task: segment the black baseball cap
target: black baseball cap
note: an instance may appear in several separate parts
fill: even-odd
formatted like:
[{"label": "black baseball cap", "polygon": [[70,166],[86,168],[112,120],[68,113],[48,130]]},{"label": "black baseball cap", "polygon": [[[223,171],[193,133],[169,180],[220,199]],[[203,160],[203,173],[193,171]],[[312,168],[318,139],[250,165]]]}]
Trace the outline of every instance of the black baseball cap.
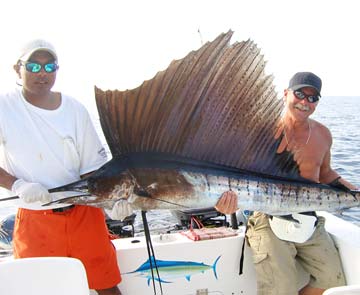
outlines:
[{"label": "black baseball cap", "polygon": [[298,72],[290,80],[288,89],[295,91],[305,87],[310,87],[316,90],[318,95],[321,96],[320,91],[321,93],[322,82],[320,78],[314,74],[310,72]]}]

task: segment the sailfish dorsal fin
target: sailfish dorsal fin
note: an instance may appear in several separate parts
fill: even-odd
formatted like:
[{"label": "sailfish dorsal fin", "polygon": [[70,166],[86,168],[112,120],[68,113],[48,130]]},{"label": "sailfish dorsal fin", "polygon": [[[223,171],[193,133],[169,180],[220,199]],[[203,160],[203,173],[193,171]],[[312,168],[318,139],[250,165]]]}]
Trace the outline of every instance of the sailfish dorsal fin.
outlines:
[{"label": "sailfish dorsal fin", "polygon": [[214,41],[205,43],[200,49],[191,52],[182,59],[173,61],[166,70],[158,72],[151,80],[144,81],[142,85],[134,89],[125,91],[113,90],[103,91],[95,86],[96,100],[102,128],[114,158],[126,154],[154,152],[170,154],[221,165],[284,177],[299,178],[298,166],[294,161],[292,155],[287,152],[278,155],[276,151],[280,140],[274,138],[284,104],[278,97],[273,84],[273,76],[265,74],[265,59],[252,40],[230,43],[233,32],[229,31],[218,36]]}]

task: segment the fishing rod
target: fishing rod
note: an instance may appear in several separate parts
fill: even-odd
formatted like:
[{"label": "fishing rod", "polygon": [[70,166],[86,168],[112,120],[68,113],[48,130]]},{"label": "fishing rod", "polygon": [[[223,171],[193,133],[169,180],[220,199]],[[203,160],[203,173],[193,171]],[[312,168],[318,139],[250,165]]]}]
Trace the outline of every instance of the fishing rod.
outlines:
[{"label": "fishing rod", "polygon": [[[86,193],[88,194],[84,194],[72,196],[68,197],[53,201],[50,202],[42,205],[43,206],[45,206],[50,205],[59,201],[61,201],[71,199],[75,197],[88,196],[92,195],[90,194]],[[21,198],[18,196],[12,196],[10,197],[2,198],[1,197],[0,202],[5,201],[7,201],[19,199]]]},{"label": "fishing rod", "polygon": [[13,196],[11,197],[2,198],[1,197],[0,202],[5,201],[13,200],[18,199],[20,198],[17,196]]},{"label": "fishing rod", "polygon": [[[7,201],[19,199],[21,198],[18,196],[10,196],[12,197],[0,198],[0,202],[5,201]],[[54,188],[52,189],[48,189],[49,193],[58,192],[60,192],[56,189],[58,188]],[[78,196],[82,196],[91,195],[87,193],[88,194],[79,195],[75,195]],[[69,199],[67,198],[71,198],[73,197],[68,197],[66,198],[60,199],[62,200]],[[43,204],[46,205],[48,204]],[[74,192],[76,192],[75,190]],[[73,198],[74,197],[75,197],[74,195]]]}]

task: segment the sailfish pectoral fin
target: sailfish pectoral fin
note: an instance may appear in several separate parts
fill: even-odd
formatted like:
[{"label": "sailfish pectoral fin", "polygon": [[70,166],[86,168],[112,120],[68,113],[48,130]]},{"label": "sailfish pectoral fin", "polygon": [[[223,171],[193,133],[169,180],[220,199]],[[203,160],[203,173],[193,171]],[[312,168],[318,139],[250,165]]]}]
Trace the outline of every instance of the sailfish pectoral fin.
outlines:
[{"label": "sailfish pectoral fin", "polygon": [[133,192],[139,197],[150,198],[150,199],[169,204],[174,205],[180,208],[187,208],[189,207],[180,204],[159,198],[154,197],[148,190],[138,185],[136,185]]},{"label": "sailfish pectoral fin", "polygon": [[142,197],[146,197],[151,198],[151,194],[145,189],[144,188],[139,186],[140,185],[136,185],[134,188],[134,193],[138,196]]}]

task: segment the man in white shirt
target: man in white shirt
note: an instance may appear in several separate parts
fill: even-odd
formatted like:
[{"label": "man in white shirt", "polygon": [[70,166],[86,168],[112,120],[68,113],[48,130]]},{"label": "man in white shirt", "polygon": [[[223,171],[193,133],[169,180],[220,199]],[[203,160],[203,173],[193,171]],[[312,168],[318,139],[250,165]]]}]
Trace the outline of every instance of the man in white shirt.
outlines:
[{"label": "man in white shirt", "polygon": [[58,68],[58,58],[54,46],[45,40],[34,40],[25,45],[14,68],[22,84],[21,88],[0,97],[0,186],[8,190],[8,192],[19,196],[21,203],[17,213],[13,237],[14,253],[15,258],[47,256],[65,256],[79,258],[85,266],[90,288],[103,295],[117,295],[121,294],[117,286],[121,280],[115,250],[110,240],[102,209],[88,206],[58,205],[42,210],[41,204],[53,200],[48,189],[75,181],[97,169],[105,163],[107,159],[105,151],[93,126],[87,110],[74,98],[51,90],[55,82]]}]

